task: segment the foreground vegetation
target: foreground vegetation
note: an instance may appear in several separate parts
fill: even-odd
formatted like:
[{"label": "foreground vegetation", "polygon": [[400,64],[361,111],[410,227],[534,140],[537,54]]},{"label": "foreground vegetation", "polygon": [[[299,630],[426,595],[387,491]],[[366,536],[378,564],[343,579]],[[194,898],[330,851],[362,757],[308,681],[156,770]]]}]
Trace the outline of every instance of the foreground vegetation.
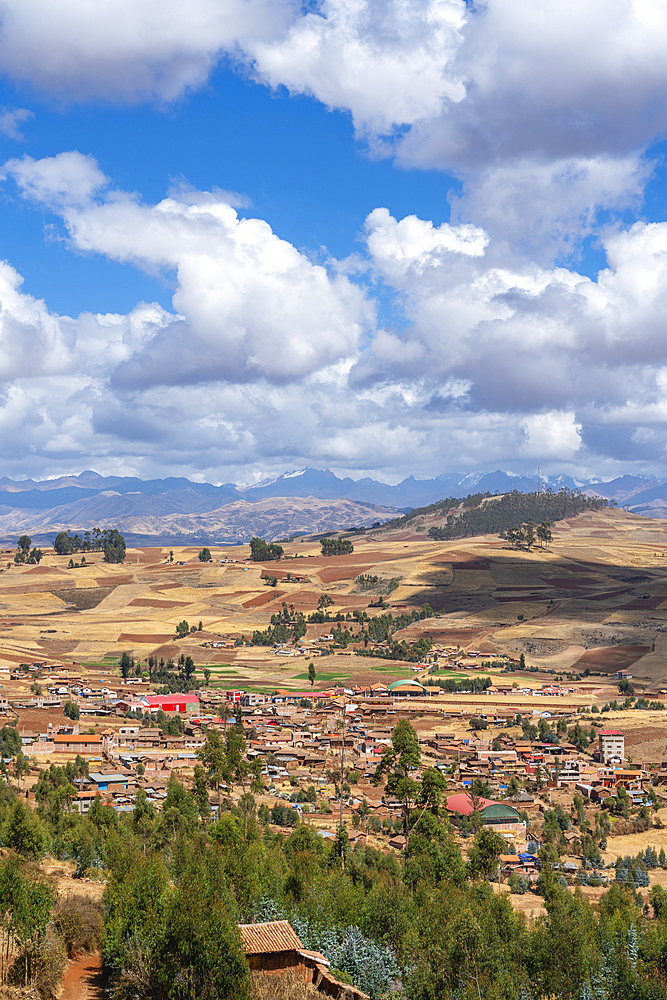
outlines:
[{"label": "foreground vegetation", "polygon": [[[10,852],[0,866],[0,925],[13,944],[15,975],[33,982],[76,920],[59,915],[55,896],[32,864],[47,852],[76,864],[76,876],[106,880],[102,950],[115,1000],[249,998],[252,987],[236,924],[287,917],[307,947],[322,951],[336,969],[371,996],[428,1000],[528,1000],[542,998],[651,1000],[667,996],[667,894],[652,888],[655,917],[635,887],[658,858],[623,859],[614,882],[595,907],[565,884],[554,845],[542,847],[539,891],[547,912],[529,925],[491,882],[504,841],[472,821],[466,859],[446,819],[444,777],[430,768],[418,780],[419,745],[411,725],[400,722],[380,763],[375,780],[402,803],[402,827],[409,840],[401,857],[359,845],[351,850],[344,828],[332,842],[325,841],[287,805],[273,815],[254,800],[262,776],[246,759],[242,726],[230,726],[225,737],[211,733],[189,790],[172,775],[160,814],[139,790],[132,813],[119,815],[97,798],[85,818],[69,810],[77,792],[73,783],[83,763],[51,767],[40,777],[35,814],[3,783],[0,789],[0,840]],[[209,791],[214,786],[220,817],[212,820]],[[363,828],[369,820],[364,802],[354,813]],[[235,804],[221,797],[236,788],[242,793]],[[267,821],[282,821],[288,830],[276,833]],[[60,943],[52,935],[60,927]]]}]

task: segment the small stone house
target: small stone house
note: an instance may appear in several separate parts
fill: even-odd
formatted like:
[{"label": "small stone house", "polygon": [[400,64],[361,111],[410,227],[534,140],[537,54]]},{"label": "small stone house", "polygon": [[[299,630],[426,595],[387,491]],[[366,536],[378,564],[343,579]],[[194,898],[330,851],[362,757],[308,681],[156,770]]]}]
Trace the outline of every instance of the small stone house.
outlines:
[{"label": "small stone house", "polygon": [[252,975],[273,975],[292,974],[306,982],[314,985],[317,990],[336,1000],[368,1000],[367,996],[355,987],[339,982],[331,973],[328,960],[319,953],[305,949],[289,922],[283,920],[239,925],[240,936]]}]

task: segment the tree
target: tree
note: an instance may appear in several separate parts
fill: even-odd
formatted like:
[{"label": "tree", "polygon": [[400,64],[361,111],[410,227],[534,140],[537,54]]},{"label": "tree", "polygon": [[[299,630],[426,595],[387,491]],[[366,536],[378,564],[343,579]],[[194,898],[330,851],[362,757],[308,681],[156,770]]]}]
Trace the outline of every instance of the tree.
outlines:
[{"label": "tree", "polygon": [[187,620],[183,620],[177,624],[176,628],[176,632],[179,638],[182,638],[189,634],[190,630],[190,627]]},{"label": "tree", "polygon": [[203,672],[206,686],[208,686],[210,682],[211,676],[211,670],[208,668],[204,668]]},{"label": "tree", "polygon": [[204,562],[208,562],[212,561],[212,556],[209,548],[205,547],[199,552],[198,557],[199,561]]},{"label": "tree", "polygon": [[261,761],[257,759],[250,763],[246,757],[246,744],[242,723],[238,718],[236,723],[228,729],[225,742],[225,754],[223,766],[223,773],[226,780],[232,787],[236,784],[241,785],[243,792],[241,798],[244,803],[243,813],[244,825],[244,838],[247,838],[247,828],[249,816],[254,806],[254,800],[249,793],[253,791],[260,791],[263,787],[261,781]]},{"label": "tree", "polygon": [[19,539],[17,545],[18,551],[22,553],[26,558],[28,555],[31,547],[32,541],[30,537],[26,535],[22,535]]},{"label": "tree", "polygon": [[211,810],[209,799],[207,774],[204,767],[197,765],[194,770],[194,786],[193,791],[198,807],[200,817],[205,820],[210,816]]},{"label": "tree", "polygon": [[311,691],[313,690],[314,684],[316,677],[316,670],[312,662],[310,662],[308,668],[308,678],[311,684]]},{"label": "tree", "polygon": [[327,594],[323,594],[318,598],[317,609],[320,610],[324,610],[334,604],[333,599]]},{"label": "tree", "polygon": [[268,543],[262,539],[255,536],[250,540],[251,556],[252,561],[259,562],[278,560],[282,558],[284,550],[281,546],[273,543]]},{"label": "tree", "polygon": [[126,555],[126,543],[124,537],[115,529],[107,529],[103,532],[104,540],[103,548],[104,554],[104,561],[108,563],[123,563]]},{"label": "tree", "polygon": [[57,533],[53,546],[57,555],[68,555],[75,551],[73,547],[72,539],[69,532],[65,531]]},{"label": "tree", "polygon": [[624,678],[618,682],[618,689],[620,693],[627,696],[634,697],[635,695],[635,690],[628,679]]},{"label": "tree", "polygon": [[45,849],[45,832],[40,821],[33,811],[18,799],[13,806],[5,834],[5,846],[10,847],[26,858],[37,860],[43,856]]},{"label": "tree", "polygon": [[505,853],[506,845],[505,839],[488,827],[482,827],[475,836],[468,854],[468,869],[473,878],[488,878],[497,866],[498,855]]},{"label": "tree", "polygon": [[351,554],[354,550],[352,543],[347,539],[322,538],[320,541],[322,556],[331,556]]},{"label": "tree", "polygon": [[216,789],[218,797],[218,808],[220,804],[220,784],[225,781],[226,773],[226,763],[225,748],[222,736],[217,729],[209,729],[206,733],[205,743],[196,753],[206,771],[209,784]]},{"label": "tree", "polygon": [[123,679],[127,679],[130,675],[130,673],[134,665],[133,660],[125,650],[121,655],[120,662],[121,676],[122,674]]},{"label": "tree", "polygon": [[63,714],[71,720],[78,720],[80,717],[80,709],[78,704],[68,699],[65,703],[63,710]]},{"label": "tree", "polygon": [[487,720],[481,716],[474,716],[471,720],[471,729],[474,731],[484,730],[489,728]]},{"label": "tree", "polygon": [[421,760],[421,754],[417,735],[415,730],[407,720],[400,720],[392,732],[391,747],[386,748],[372,778],[372,783],[377,787],[385,777],[385,792],[400,801],[403,818],[403,828],[407,843],[409,839],[411,811],[416,804],[422,791],[422,783],[411,776],[418,770]]},{"label": "tree", "polygon": [[474,812],[479,812],[482,799],[490,799],[492,795],[492,791],[489,782],[482,778],[477,777],[473,779],[468,790],[468,794],[472,803]]},{"label": "tree", "polygon": [[552,540],[552,533],[550,529],[551,522],[547,521],[543,521],[540,525],[537,526],[536,531],[537,536],[540,541],[540,546],[543,548],[545,544],[548,547]]}]

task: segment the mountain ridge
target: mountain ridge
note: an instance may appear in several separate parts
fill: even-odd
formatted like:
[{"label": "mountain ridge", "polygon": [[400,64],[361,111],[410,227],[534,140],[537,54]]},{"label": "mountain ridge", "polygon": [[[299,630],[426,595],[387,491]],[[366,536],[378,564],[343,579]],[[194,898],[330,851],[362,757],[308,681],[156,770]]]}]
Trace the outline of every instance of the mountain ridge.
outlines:
[{"label": "mountain ridge", "polygon": [[[328,471],[305,467],[253,485],[197,483],[182,477],[142,480],[137,477],[104,476],[91,470],[44,481],[0,479],[0,535],[7,539],[20,532],[42,536],[65,527],[80,530],[111,525],[133,536],[153,539],[180,537],[186,526],[193,538],[207,537],[211,540],[246,541],[261,523],[274,539],[296,532],[311,533],[360,526],[368,527],[378,521],[387,521],[406,511],[450,497],[460,499],[475,493],[536,492],[542,487],[537,475],[515,475],[506,472],[446,473],[423,481],[411,475],[394,486],[368,477],[357,480]],[[563,487],[606,497],[645,517],[667,517],[667,481],[627,474],[606,482],[597,479],[579,480],[561,474],[544,479],[547,486],[556,491]],[[291,501],[298,516],[294,520],[283,501]],[[272,501],[276,512],[273,520],[267,517]]]}]

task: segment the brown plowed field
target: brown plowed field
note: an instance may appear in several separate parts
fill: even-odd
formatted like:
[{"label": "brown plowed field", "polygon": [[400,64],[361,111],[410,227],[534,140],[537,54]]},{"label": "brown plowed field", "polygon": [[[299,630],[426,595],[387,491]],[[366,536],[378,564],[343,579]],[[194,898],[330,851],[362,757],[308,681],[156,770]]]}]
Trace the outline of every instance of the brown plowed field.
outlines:
[{"label": "brown plowed field", "polygon": [[572,670],[582,670],[593,667],[598,670],[609,673],[613,673],[619,670],[625,670],[651,650],[650,646],[629,645],[598,648],[586,651],[573,666]]},{"label": "brown plowed field", "polygon": [[66,588],[48,591],[59,599],[68,604],[74,605],[77,610],[84,610],[93,609],[112,593],[115,587],[111,586],[105,587],[98,586],[90,588]]},{"label": "brown plowed field", "polygon": [[[171,658],[177,658],[180,654],[180,647],[174,643],[169,643],[159,647],[155,650],[153,655],[157,657],[166,659]],[[221,652],[216,650],[215,652]]]},{"label": "brown plowed field", "polygon": [[657,610],[665,602],[665,598],[663,594],[662,596],[635,599],[623,605],[623,611],[630,610]]},{"label": "brown plowed field", "polygon": [[170,634],[153,634],[141,633],[137,634],[131,633],[122,633],[118,638],[117,642],[146,644],[165,643],[174,637]]},{"label": "brown plowed field", "polygon": [[318,575],[324,584],[353,579],[371,569],[373,564],[359,564],[348,566],[335,566],[319,570]]},{"label": "brown plowed field", "polygon": [[187,602],[172,601],[146,598],[137,598],[128,603],[128,607],[144,607],[158,609],[168,609],[188,606]]},{"label": "brown plowed field", "polygon": [[39,565],[25,571],[25,575],[50,575],[54,574],[58,575],[63,574],[62,571],[52,567]]},{"label": "brown plowed field", "polygon": [[252,608],[261,607],[284,596],[285,592],[276,591],[272,590],[268,590],[267,592],[259,595],[243,603],[242,607],[247,609]]}]

